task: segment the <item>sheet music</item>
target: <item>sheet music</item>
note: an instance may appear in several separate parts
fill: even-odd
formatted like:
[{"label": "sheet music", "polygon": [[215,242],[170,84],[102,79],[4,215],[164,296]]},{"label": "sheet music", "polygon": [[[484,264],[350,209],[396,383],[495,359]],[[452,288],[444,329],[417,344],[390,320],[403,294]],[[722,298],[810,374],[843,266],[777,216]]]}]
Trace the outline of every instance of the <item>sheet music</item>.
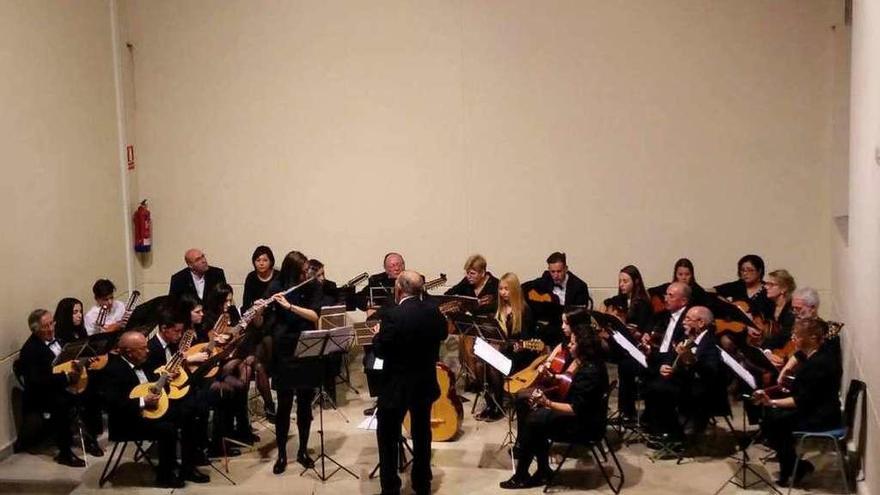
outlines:
[{"label": "sheet music", "polygon": [[357,427],[358,429],[367,430],[373,430],[371,431],[377,430],[377,420],[375,412],[374,414],[365,418]]},{"label": "sheet music", "polygon": [[753,390],[757,390],[757,385],[753,376],[738,362],[728,353],[720,347],[716,346],[720,351],[723,362],[733,371],[738,375],[738,377],[748,384]]},{"label": "sheet music", "polygon": [[512,361],[497,350],[481,337],[476,337],[474,345],[474,354],[499,371],[505,376],[509,375],[512,368]]},{"label": "sheet music", "polygon": [[623,335],[618,332],[612,332],[612,338],[634,359],[643,367],[648,368],[646,357],[643,352],[636,347],[627,339]]}]

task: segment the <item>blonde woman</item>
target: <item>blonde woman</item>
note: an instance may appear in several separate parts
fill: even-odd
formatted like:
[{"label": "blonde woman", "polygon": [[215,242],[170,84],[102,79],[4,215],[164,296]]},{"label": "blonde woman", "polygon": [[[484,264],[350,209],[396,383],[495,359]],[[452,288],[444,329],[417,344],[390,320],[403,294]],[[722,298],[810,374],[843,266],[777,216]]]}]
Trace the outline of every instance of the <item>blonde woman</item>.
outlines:
[{"label": "blonde woman", "polygon": [[[535,338],[534,322],[530,310],[523,297],[520,281],[515,273],[506,273],[499,280],[497,301],[498,305],[495,316],[505,340],[498,342],[499,350],[513,360],[513,366],[512,373],[522,369],[534,359],[535,353],[525,349],[520,345],[522,341]],[[486,398],[487,406],[476,416],[476,420],[487,421],[495,421],[504,417],[502,409],[504,393],[503,378],[499,372],[493,368],[487,366],[485,372],[489,388],[490,396]]]}]

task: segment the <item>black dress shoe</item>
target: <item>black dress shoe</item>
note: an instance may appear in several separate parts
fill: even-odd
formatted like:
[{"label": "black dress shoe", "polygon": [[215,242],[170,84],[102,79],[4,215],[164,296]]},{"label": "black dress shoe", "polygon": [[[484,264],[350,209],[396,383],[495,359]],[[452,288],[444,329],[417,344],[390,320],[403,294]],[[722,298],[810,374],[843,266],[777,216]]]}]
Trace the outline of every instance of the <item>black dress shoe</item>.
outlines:
[{"label": "black dress shoe", "polygon": [[503,489],[520,489],[531,488],[528,484],[528,478],[522,477],[515,474],[509,479],[500,483],[499,486]]},{"label": "black dress shoe", "polygon": [[548,469],[544,470],[540,469],[528,478],[527,484],[531,487],[543,486],[547,484],[549,480],[552,475],[552,471]]},{"label": "black dress shoe", "polygon": [[172,489],[183,488],[185,484],[184,480],[172,474],[170,475],[161,475],[157,476],[156,481],[157,487],[162,488],[168,488]]},{"label": "black dress shoe", "polygon": [[201,467],[210,466],[211,464],[209,457],[202,451],[198,451],[194,456],[193,465],[197,467]]},{"label": "black dress shoe", "polygon": [[184,480],[189,481],[196,483],[206,483],[210,482],[210,477],[200,471],[195,467],[190,468],[182,470],[181,476]]},{"label": "black dress shoe", "polygon": [[297,457],[297,462],[303,466],[304,468],[309,469],[314,468],[315,464],[314,460],[309,456],[307,452],[298,452]]},{"label": "black dress shoe", "polygon": [[86,442],[85,448],[85,452],[89,455],[96,457],[103,457],[104,452],[96,441],[92,440],[93,441]]},{"label": "black dress shoe", "polygon": [[286,470],[287,464],[287,460],[286,456],[279,456],[275,463],[273,467],[273,473],[277,475],[282,473]]},{"label": "black dress shoe", "polygon": [[363,415],[366,416],[371,416],[373,415],[375,411],[375,407],[371,407],[363,410]]},{"label": "black dress shoe", "polygon": [[71,452],[64,452],[57,455],[54,460],[59,464],[64,465],[71,467],[85,467],[85,461],[77,456]]}]

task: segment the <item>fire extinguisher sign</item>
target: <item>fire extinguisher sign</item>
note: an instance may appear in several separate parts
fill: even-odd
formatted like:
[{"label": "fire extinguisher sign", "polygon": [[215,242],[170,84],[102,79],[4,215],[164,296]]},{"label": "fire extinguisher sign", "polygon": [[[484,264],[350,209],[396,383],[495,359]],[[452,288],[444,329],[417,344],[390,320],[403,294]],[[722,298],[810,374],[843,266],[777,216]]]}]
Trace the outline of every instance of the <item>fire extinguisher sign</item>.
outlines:
[{"label": "fire extinguisher sign", "polygon": [[135,165],[134,150],[133,145],[128,145],[126,148],[127,166],[128,170],[135,170]]}]

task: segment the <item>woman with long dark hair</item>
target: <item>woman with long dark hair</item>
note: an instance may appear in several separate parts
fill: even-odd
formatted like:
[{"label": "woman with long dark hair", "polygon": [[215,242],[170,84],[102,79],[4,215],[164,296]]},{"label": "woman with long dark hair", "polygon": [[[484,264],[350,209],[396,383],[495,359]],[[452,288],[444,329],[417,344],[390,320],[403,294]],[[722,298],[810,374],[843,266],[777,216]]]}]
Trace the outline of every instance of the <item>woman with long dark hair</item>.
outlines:
[{"label": "woman with long dark hair", "polygon": [[298,360],[294,357],[296,346],[302,331],[316,328],[322,295],[319,283],[313,280],[284,296],[281,292],[307,281],[308,258],[299,251],[291,251],[284,258],[279,276],[270,287],[272,298],[276,303],[274,310],[268,317],[272,319],[274,338],[274,361],[272,369],[272,386],[277,390],[276,443],[279,454],[272,472],[279,475],[285,471],[287,464],[287,452],[286,447],[290,425],[290,416],[295,396],[297,409],[296,415],[299,443],[296,461],[306,468],[314,467],[314,461],[309,455],[307,449],[312,418],[311,404],[321,380],[321,370],[319,364]]},{"label": "woman with long dark hair", "polygon": [[[549,439],[554,438],[568,438],[579,436],[595,440],[601,438],[606,428],[608,381],[607,370],[603,359],[599,338],[587,323],[577,323],[572,328],[572,333],[567,348],[577,364],[577,371],[570,377],[571,383],[567,396],[550,398],[548,393],[535,393],[531,400],[532,407],[526,410],[523,418],[519,419],[517,461],[514,475],[499,485],[506,490],[540,486],[546,484],[551,472],[549,464]],[[530,475],[529,470],[533,460],[537,461],[537,471]]]},{"label": "woman with long dark hair", "polygon": [[664,298],[667,289],[670,283],[677,282],[687,284],[691,289],[690,305],[704,305],[707,297],[705,289],[698,284],[695,271],[694,265],[690,259],[686,258],[679,258],[674,265],[672,277],[671,281],[649,289],[648,292],[651,298],[654,313],[665,311]]},{"label": "woman with long dark hair", "polygon": [[81,301],[72,297],[67,297],[58,302],[54,315],[56,325],[55,334],[56,338],[66,343],[85,338],[88,335],[83,322],[83,305]]},{"label": "woman with long dark hair", "polygon": [[641,274],[638,268],[633,265],[627,265],[620,270],[618,277],[618,282],[619,294],[625,296],[627,301],[627,311],[626,320],[628,324],[632,324],[643,330],[647,328],[653,313],[651,306],[649,297]]}]

